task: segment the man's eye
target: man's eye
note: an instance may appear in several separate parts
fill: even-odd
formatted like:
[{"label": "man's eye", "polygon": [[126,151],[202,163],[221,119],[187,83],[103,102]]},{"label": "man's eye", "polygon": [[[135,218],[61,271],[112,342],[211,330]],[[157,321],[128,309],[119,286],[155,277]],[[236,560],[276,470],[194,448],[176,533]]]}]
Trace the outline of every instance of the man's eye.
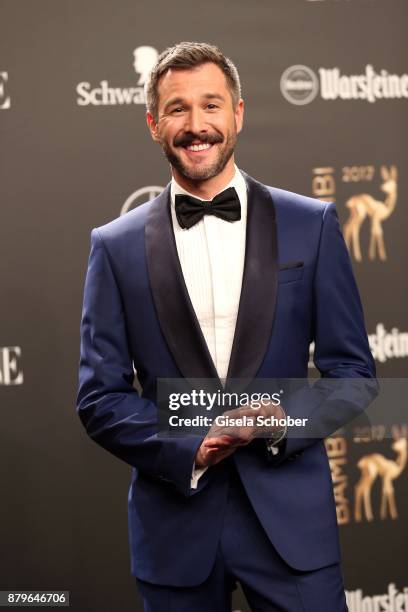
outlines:
[{"label": "man's eye", "polygon": [[218,108],[216,104],[212,103],[209,103],[207,106],[207,108],[211,110],[214,109]]},{"label": "man's eye", "polygon": [[183,108],[182,107],[179,107],[175,108],[170,112],[175,113],[179,113],[183,111]]}]

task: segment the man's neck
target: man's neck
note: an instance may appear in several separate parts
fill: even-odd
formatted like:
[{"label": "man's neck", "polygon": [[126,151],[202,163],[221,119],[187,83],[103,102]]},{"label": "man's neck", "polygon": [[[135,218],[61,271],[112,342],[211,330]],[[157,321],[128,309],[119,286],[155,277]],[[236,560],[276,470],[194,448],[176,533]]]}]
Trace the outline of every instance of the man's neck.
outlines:
[{"label": "man's neck", "polygon": [[200,199],[206,200],[210,200],[223,190],[233,178],[235,174],[234,158],[231,158],[221,173],[209,179],[198,181],[188,179],[179,173],[176,169],[172,167],[172,174],[178,185],[193,195]]}]

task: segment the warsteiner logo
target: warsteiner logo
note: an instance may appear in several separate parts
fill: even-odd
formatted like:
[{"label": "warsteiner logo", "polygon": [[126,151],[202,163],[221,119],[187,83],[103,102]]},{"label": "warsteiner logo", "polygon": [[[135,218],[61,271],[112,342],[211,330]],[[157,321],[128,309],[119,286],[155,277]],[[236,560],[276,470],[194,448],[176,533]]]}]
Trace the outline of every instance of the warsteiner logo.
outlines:
[{"label": "warsteiner logo", "polygon": [[[384,363],[392,359],[400,359],[408,357],[408,332],[401,331],[396,327],[392,327],[391,330],[387,330],[383,323],[377,323],[374,333],[368,333],[368,338],[369,344],[373,357],[377,362]],[[314,368],[313,360],[315,347],[314,343],[310,343],[309,362],[308,366],[310,369]]]},{"label": "warsteiner logo", "polygon": [[408,332],[401,332],[398,328],[394,327],[388,332],[383,323],[378,323],[374,333],[368,334],[369,345],[375,360],[381,363],[384,363],[390,359],[399,358],[408,358]]},{"label": "warsteiner logo", "polygon": [[388,612],[392,611],[399,612],[408,612],[408,586],[398,590],[394,583],[389,583],[387,589],[387,593],[371,595],[366,595],[361,588],[351,591],[346,591],[346,599],[349,612]]},{"label": "warsteiner logo", "polygon": [[280,83],[282,94],[288,102],[297,105],[303,105],[312,102],[320,90],[320,97],[325,101],[341,100],[345,101],[352,100],[374,103],[379,100],[388,99],[408,99],[408,74],[393,74],[384,69],[377,72],[371,64],[366,64],[364,73],[347,75],[342,73],[339,67],[326,68],[321,66],[316,72],[304,65],[295,65],[286,69],[282,75]]},{"label": "warsteiner logo", "polygon": [[291,103],[297,105],[304,105],[310,103],[317,95],[319,88],[318,80],[316,75],[309,67],[302,65],[295,65],[286,69],[282,75],[280,83],[282,95]]},{"label": "warsteiner logo", "polygon": [[137,86],[125,87],[112,86],[107,80],[102,80],[97,87],[92,87],[91,83],[87,81],[83,81],[78,84],[76,90],[78,95],[76,103],[80,106],[108,106],[140,104],[145,104],[145,100],[144,85],[150,72],[157,60],[158,56],[158,52],[154,47],[148,46],[140,46],[133,50],[133,67],[138,76]]}]

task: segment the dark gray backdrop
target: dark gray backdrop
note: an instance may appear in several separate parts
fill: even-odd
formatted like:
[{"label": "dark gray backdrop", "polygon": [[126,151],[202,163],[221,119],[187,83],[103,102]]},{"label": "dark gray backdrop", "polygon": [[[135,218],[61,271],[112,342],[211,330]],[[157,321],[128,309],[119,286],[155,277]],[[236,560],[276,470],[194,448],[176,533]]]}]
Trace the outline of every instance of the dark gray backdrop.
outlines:
[{"label": "dark gray backdrop", "polygon": [[[236,63],[242,79],[247,118],[237,151],[237,164],[262,182],[335,201],[343,224],[350,215],[346,203],[353,195],[367,194],[390,207],[382,188],[381,166],[396,167],[399,177],[391,189],[397,195],[396,206],[382,222],[388,259],[370,261],[367,253],[370,231],[368,217],[360,228],[363,260],[354,264],[365,308],[367,328],[381,376],[406,377],[408,344],[406,225],[407,163],[406,135],[408,99],[405,95],[369,102],[363,99],[347,99],[347,75],[364,75],[368,65],[398,76],[402,90],[408,70],[406,35],[408,8],[405,0],[271,0],[192,3],[143,2],[94,0],[86,2],[1,0],[0,13],[0,151],[1,159],[0,300],[1,508],[0,534],[2,555],[0,589],[70,589],[73,610],[137,610],[134,582],[129,573],[126,506],[130,469],[89,441],[75,415],[80,311],[91,229],[118,216],[125,201],[139,188],[165,185],[169,179],[168,167],[158,147],[152,143],[145,124],[143,104],[79,105],[77,85],[86,81],[93,90],[103,81],[120,91],[137,86],[142,74],[133,68],[133,51],[145,45],[160,50],[183,39],[215,42]],[[394,483],[398,505],[398,519],[379,519],[379,490],[373,491],[376,521],[357,523],[352,516],[341,527],[346,585],[351,592],[362,589],[364,595],[385,594],[391,582],[401,591],[407,586],[407,470]],[[281,92],[280,79],[285,70],[296,65],[306,66],[319,81],[320,69],[338,68],[345,77],[345,99],[323,100],[319,86],[313,101],[302,105],[290,103]],[[367,445],[355,444],[345,452],[346,494],[351,508],[359,457],[376,451],[391,459],[396,458],[389,439]],[[292,81],[304,79],[305,72],[291,72]],[[363,606],[354,599],[349,609],[359,612]],[[316,175],[331,188],[322,193]],[[235,608],[247,609],[238,595]]]}]

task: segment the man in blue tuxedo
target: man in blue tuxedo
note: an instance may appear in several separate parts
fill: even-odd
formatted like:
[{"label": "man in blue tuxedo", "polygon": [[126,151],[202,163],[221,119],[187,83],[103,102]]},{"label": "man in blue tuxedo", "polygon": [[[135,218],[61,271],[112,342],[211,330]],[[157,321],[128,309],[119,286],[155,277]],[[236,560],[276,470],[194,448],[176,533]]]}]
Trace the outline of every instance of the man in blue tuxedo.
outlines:
[{"label": "man in blue tuxedo", "polygon": [[[263,185],[235,167],[234,148],[243,123],[244,108],[237,69],[216,47],[202,43],[181,43],[161,53],[146,85],[148,127],[154,140],[161,145],[171,166],[172,180],[160,196],[93,232],[83,306],[78,414],[92,439],[132,466],[132,482],[129,494],[129,528],[132,570],[148,612],[225,612],[231,609],[231,591],[238,580],[253,610],[300,612],[342,612],[347,609],[342,578],[336,516],[329,465],[322,437],[292,437],[272,427],[268,440],[258,437],[254,428],[242,428],[236,437],[211,427],[205,436],[162,437],[158,431],[157,382],[158,378],[230,380],[295,379],[307,378],[310,343],[315,342],[314,361],[323,379],[374,379],[375,369],[367,341],[361,304],[334,205]],[[282,416],[282,408],[266,405],[266,414]],[[140,396],[133,386],[136,369],[143,392]],[[307,416],[313,405],[304,404],[302,414]],[[246,407],[235,409],[234,414],[246,413]]]}]

